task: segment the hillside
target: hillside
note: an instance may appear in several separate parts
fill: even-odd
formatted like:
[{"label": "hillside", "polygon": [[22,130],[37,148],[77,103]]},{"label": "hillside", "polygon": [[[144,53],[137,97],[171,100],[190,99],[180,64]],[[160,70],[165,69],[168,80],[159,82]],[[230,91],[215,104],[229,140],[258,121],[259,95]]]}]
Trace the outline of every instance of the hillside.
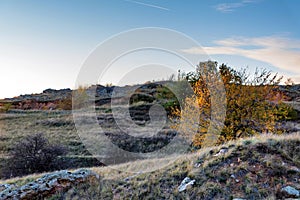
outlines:
[{"label": "hillside", "polygon": [[[45,89],[42,93],[32,94],[27,94],[18,96],[11,98],[0,99],[0,109],[5,106],[9,104],[11,109],[32,110],[51,110],[62,109],[59,104],[62,103],[66,104],[71,103],[72,93],[78,91],[67,88],[58,90],[52,89]],[[111,98],[116,100],[121,98],[125,96],[126,92],[133,89],[137,89],[136,92],[141,93],[152,96],[159,91],[156,90],[169,82],[166,81],[160,81],[162,82],[149,83],[141,85],[127,86],[120,87],[116,86],[111,86],[93,85],[86,88],[87,93],[94,93],[95,95],[96,104],[101,105],[110,102]],[[299,106],[300,100],[300,84],[290,86],[282,85],[277,89],[282,97],[283,95],[286,102],[296,102],[297,106]],[[72,106],[69,105],[68,109],[72,109]],[[66,99],[70,102],[65,102]]]},{"label": "hillside", "polygon": [[[10,108],[0,114],[0,174],[2,179],[19,175],[7,165],[8,160],[15,143],[32,134],[41,133],[52,143],[58,143],[64,145],[68,151],[67,155],[60,157],[61,164],[55,167],[56,170],[63,169],[84,167],[99,166],[103,165],[86,149],[77,132],[71,110],[67,110],[57,107],[62,104],[67,104],[72,101],[71,97],[72,91],[68,89],[58,90],[47,89],[43,93],[39,94],[25,95],[13,98],[1,100],[3,106],[9,104]],[[132,88],[137,89],[131,99],[130,114],[133,120],[138,124],[142,126],[150,120],[148,111],[151,105],[158,101],[164,105],[164,101],[168,99],[162,97],[155,99],[160,90],[165,91],[160,84],[154,84],[150,83],[142,86],[108,87],[97,85],[84,89],[89,94],[96,90],[95,102],[97,118],[99,125],[105,130],[108,137],[116,138],[112,140],[126,146],[129,143],[134,144],[129,148],[136,151],[142,150],[144,142],[149,143],[146,148],[150,150],[155,147],[150,146],[153,142],[141,140],[134,143],[130,140],[124,143],[127,139],[125,135],[117,129],[116,123],[112,115],[111,101],[125,102],[129,100],[124,94]],[[168,142],[174,132],[166,126],[153,140],[155,144],[158,141]],[[69,98],[68,102],[61,102],[65,98]],[[111,98],[113,89],[115,89],[113,98]],[[118,109],[119,104],[115,105]],[[145,129],[145,135],[148,130]],[[139,101],[143,102],[141,105]]]},{"label": "hillside", "polygon": [[[227,143],[221,146],[204,149],[196,153],[181,156],[174,162],[159,170],[147,173],[140,173],[134,174],[127,172],[141,166],[152,168],[153,164],[159,164],[163,160],[146,160],[127,163],[115,166],[112,168],[107,167],[91,168],[91,170],[99,175],[99,179],[92,178],[82,182],[74,183],[70,189],[66,190],[58,190],[46,198],[50,199],[235,199],[272,199],[299,198],[300,184],[300,136],[298,132],[287,136],[262,135],[258,137],[247,138],[232,142]],[[5,181],[4,183],[17,184],[11,188],[12,191],[20,186],[30,182],[42,176],[42,174],[21,178],[17,178]],[[187,176],[195,183],[190,185],[186,189],[180,192],[178,187]],[[290,194],[284,190],[289,190]],[[4,195],[3,191],[0,195]]]},{"label": "hillside", "polygon": [[[123,159],[112,156],[106,158],[105,163],[107,167],[88,151],[77,132],[72,114],[72,94],[79,92],[68,89],[58,90],[47,89],[40,94],[25,95],[0,101],[1,112],[0,117],[0,171],[3,185],[0,185],[0,198],[7,199],[17,194],[22,195],[27,199],[46,197],[50,199],[231,199],[235,198],[250,199],[282,199],[290,197],[296,198],[300,189],[299,171],[300,167],[299,102],[299,85],[279,87],[278,97],[295,108],[295,114],[294,119],[283,121],[277,125],[286,131],[284,136],[262,135],[230,142],[218,147],[213,147],[209,149],[202,149],[198,152],[180,156],[176,162],[168,162],[170,158],[149,160],[144,157],[136,157],[121,164]],[[132,120],[140,127],[144,127],[150,121],[149,110],[152,105],[161,104],[168,114],[171,107],[178,105],[178,101],[170,91],[160,83],[150,83],[142,85],[118,87],[96,85],[82,89],[86,95],[94,95],[93,102],[98,123],[115,145],[131,152],[150,152],[170,142],[177,132],[170,128],[170,120],[154,137],[133,140],[125,132],[118,129],[116,119],[123,118],[122,111],[113,116],[112,110],[122,108],[123,104],[129,102],[129,113]],[[50,142],[64,145],[68,150],[67,154],[59,157],[60,164],[51,170],[74,169],[80,169],[74,172],[62,171],[48,175],[40,174],[31,175],[19,178],[10,178],[19,175],[7,165],[14,144],[22,139],[36,133],[43,133]],[[185,191],[177,189],[184,179],[189,185]],[[142,128],[139,132],[142,136],[149,134],[148,129]],[[132,173],[142,169],[147,172],[156,168],[160,169],[147,173]],[[291,190],[297,194],[287,194],[284,189]],[[129,97],[125,95],[131,90],[135,91]],[[44,176],[47,180],[45,185],[39,178],[44,180]],[[81,123],[87,123],[87,119],[83,118]],[[79,170],[82,168],[87,168],[93,171]],[[92,177],[83,177],[83,172]],[[94,172],[101,177],[95,179]],[[125,124],[123,128],[128,128],[129,124]],[[29,198],[26,193],[31,193]],[[109,161],[113,161],[113,167]],[[41,194],[39,189],[44,190]]]}]

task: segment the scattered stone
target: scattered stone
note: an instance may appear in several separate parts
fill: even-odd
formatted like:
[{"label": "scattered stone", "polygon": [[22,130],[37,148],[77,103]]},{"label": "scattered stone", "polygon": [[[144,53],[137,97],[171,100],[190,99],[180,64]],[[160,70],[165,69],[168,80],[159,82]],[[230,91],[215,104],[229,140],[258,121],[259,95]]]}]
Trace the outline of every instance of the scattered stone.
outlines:
[{"label": "scattered stone", "polygon": [[198,163],[200,162],[194,164],[195,169],[196,168],[199,168],[202,164],[203,163]]},{"label": "scattered stone", "polygon": [[194,184],[195,180],[192,180],[188,177],[186,177],[181,183],[179,187],[178,188],[179,192],[185,191],[187,188],[189,186]]},{"label": "scattered stone", "polygon": [[233,173],[230,177],[234,179],[236,183],[239,183],[240,182]]},{"label": "scattered stone", "polygon": [[295,188],[290,186],[287,186],[283,188],[282,187],[281,191],[284,196],[284,197],[291,198],[296,198],[300,197],[300,192],[296,189]]},{"label": "scattered stone", "polygon": [[99,179],[99,175],[89,170],[85,169],[79,169],[79,170],[72,172],[65,170],[53,173],[47,174],[40,178],[17,188],[12,188],[8,186],[7,188],[0,193],[0,199],[6,200],[7,199],[15,199],[28,200],[36,198],[43,198],[55,193],[58,191],[64,191],[69,189],[75,184],[83,182],[88,180],[95,179]]},{"label": "scattered stone", "polygon": [[228,152],[228,148],[224,147],[220,149],[220,151],[216,154],[213,156],[219,156],[223,154],[223,155]]}]

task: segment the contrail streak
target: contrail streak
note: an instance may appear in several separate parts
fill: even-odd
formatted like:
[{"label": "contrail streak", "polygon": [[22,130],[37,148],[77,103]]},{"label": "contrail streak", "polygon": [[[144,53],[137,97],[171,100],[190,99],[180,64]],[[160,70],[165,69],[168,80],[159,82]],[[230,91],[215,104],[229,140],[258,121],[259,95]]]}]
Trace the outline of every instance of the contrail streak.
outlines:
[{"label": "contrail streak", "polygon": [[146,6],[159,9],[163,10],[170,11],[170,9],[163,7],[151,4],[149,4],[137,1],[131,0],[125,0],[125,1],[137,4]]}]

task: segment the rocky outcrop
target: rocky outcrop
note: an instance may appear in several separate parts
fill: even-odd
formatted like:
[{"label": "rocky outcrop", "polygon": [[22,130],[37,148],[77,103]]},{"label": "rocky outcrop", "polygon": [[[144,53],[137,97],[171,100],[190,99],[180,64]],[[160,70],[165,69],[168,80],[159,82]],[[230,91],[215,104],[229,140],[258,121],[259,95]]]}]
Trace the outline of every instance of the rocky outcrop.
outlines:
[{"label": "rocky outcrop", "polygon": [[188,177],[186,177],[181,183],[179,187],[178,186],[178,191],[181,192],[186,190],[188,188],[186,187],[192,186],[195,182],[195,180],[192,180]]},{"label": "rocky outcrop", "polygon": [[[153,95],[157,92],[157,88],[162,87],[163,82],[151,83],[142,85],[126,86],[118,87],[120,86],[112,86],[92,85],[87,88],[83,88],[84,92],[89,96],[93,97],[95,104],[99,106],[116,101],[117,102],[128,102],[128,95],[133,91],[135,91],[133,95],[130,100],[133,101],[143,101],[152,102],[154,99]],[[57,90],[53,89],[45,89],[42,93],[34,94],[28,94],[22,95],[12,98],[0,99],[0,108],[6,104],[11,104],[11,109],[32,110],[30,109],[45,110],[49,110],[62,109],[59,104],[70,104],[72,101],[72,96],[73,92],[77,92],[79,90],[72,90],[68,88],[64,89]]]},{"label": "rocky outcrop", "polygon": [[12,98],[7,98],[1,101],[8,102],[13,102],[11,103],[18,102],[27,101],[46,102],[53,101],[62,99],[70,97],[72,94],[72,90],[68,88],[66,89],[62,89],[58,90],[52,89],[47,89],[42,92],[43,93],[33,94],[28,94],[22,95]]},{"label": "rocky outcrop", "polygon": [[68,88],[66,89],[57,90],[51,89],[47,89],[42,92],[43,93],[35,94],[30,94],[22,95],[12,98],[8,98],[0,100],[0,107],[6,104],[10,104],[12,109],[31,110],[31,109],[42,110],[53,110],[58,108],[59,103],[63,101],[68,100],[71,102],[72,94],[72,90]]},{"label": "rocky outcrop", "polygon": [[[153,97],[157,94],[158,90],[162,88],[167,82],[162,81],[162,82],[151,83],[140,85],[118,87],[120,86],[111,86],[93,85],[85,89],[86,93],[89,95],[95,95],[95,101],[96,105],[101,105],[109,103],[115,101],[127,101],[128,99],[124,98],[130,91],[135,90],[135,94],[130,98],[131,104],[136,100],[141,101],[152,102],[156,99]],[[71,103],[72,93],[77,90],[72,91],[71,89],[67,88],[65,89],[56,90],[54,89],[45,89],[42,93],[36,94],[28,94],[22,95],[12,98],[8,98],[0,100],[0,107],[7,103],[12,104],[12,108],[25,110],[32,109],[43,109],[50,110],[57,109],[60,101],[68,99]],[[282,99],[288,102],[292,101],[295,102],[300,102],[300,84],[296,85],[288,86],[280,86],[278,90],[278,99]],[[166,91],[163,87],[162,91]]]},{"label": "rocky outcrop", "polygon": [[300,196],[300,191],[299,191],[293,187],[289,186],[287,186],[281,189],[281,193],[282,197],[289,198],[299,198]]},{"label": "rocky outcrop", "polygon": [[85,169],[79,169],[79,170],[72,172],[64,170],[62,171],[47,174],[36,180],[28,183],[22,186],[15,188],[9,185],[5,185],[5,189],[0,193],[0,199],[7,200],[11,199],[12,200],[20,199],[24,200],[37,199],[41,199],[57,192],[61,191],[65,191],[71,188],[74,184],[81,183],[93,179],[99,179],[99,175],[89,170]]}]

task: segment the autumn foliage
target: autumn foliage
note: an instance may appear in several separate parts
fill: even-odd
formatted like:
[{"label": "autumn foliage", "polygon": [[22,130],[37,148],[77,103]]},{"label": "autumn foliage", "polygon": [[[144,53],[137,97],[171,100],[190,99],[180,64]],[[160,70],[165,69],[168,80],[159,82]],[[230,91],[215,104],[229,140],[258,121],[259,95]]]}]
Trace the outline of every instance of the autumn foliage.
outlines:
[{"label": "autumn foliage", "polygon": [[[200,63],[197,67],[196,72],[191,72],[185,75],[185,79],[192,85],[194,92],[194,96],[186,98],[183,107],[181,109],[174,109],[173,114],[181,119],[181,124],[177,123],[175,126],[183,135],[189,139],[194,147],[198,148],[202,146],[207,137],[211,137],[215,138],[210,145],[222,143],[226,141],[236,139],[241,137],[250,136],[263,133],[269,133],[280,134],[285,132],[278,127],[279,122],[288,118],[291,107],[282,103],[282,96],[278,95],[278,86],[282,78],[277,76],[266,70],[257,70],[252,76],[245,70],[237,71],[223,64],[217,68],[217,62],[208,61]],[[220,94],[224,91],[225,99],[221,96],[217,97],[222,99],[226,108],[226,112],[224,121],[221,117],[221,109],[222,105],[214,105],[214,109],[212,109],[212,97]],[[213,135],[208,135],[211,124],[216,124],[220,127],[214,129]],[[219,111],[220,119],[213,119],[212,115],[218,116]],[[207,73],[207,69],[210,71],[219,72],[217,73]],[[218,77],[223,83],[221,84],[217,82]],[[208,86],[213,84],[215,86]],[[219,121],[217,124],[215,120]]]}]

